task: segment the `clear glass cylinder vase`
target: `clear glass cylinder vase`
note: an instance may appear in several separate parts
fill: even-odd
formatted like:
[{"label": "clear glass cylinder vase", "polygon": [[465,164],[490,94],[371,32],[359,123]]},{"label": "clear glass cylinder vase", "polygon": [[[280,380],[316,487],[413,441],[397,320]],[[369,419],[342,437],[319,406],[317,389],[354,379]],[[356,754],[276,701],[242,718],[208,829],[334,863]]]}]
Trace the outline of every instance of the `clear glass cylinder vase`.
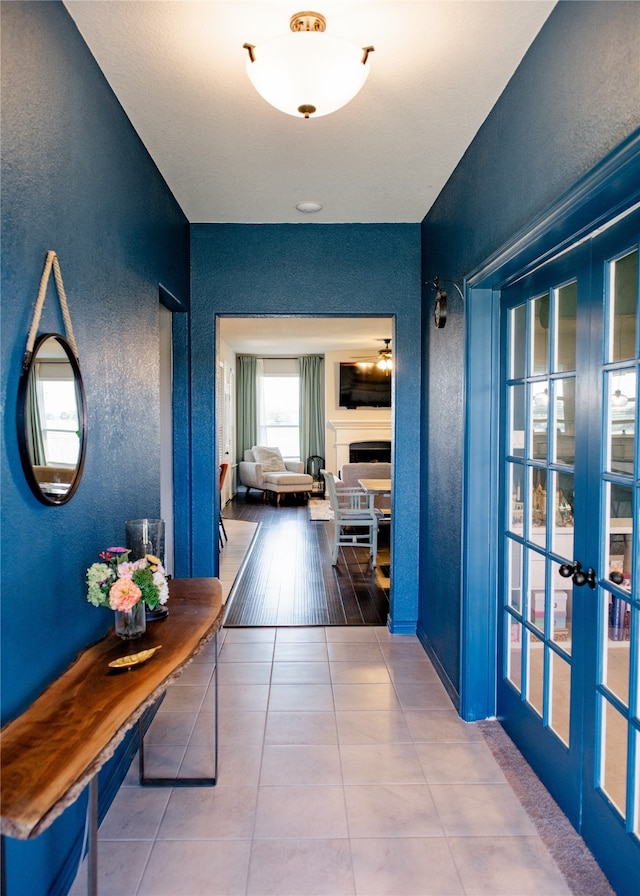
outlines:
[{"label": "clear glass cylinder vase", "polygon": [[143,601],[140,601],[128,611],[123,611],[115,610],[115,631],[118,636],[125,640],[132,640],[141,636],[146,630],[146,620],[145,605]]},{"label": "clear glass cylinder vase", "polygon": [[129,520],[125,521],[126,541],[126,546],[130,551],[130,560],[134,561],[143,558],[148,554],[157,556],[164,565],[165,537],[165,525],[162,519],[146,519]]}]

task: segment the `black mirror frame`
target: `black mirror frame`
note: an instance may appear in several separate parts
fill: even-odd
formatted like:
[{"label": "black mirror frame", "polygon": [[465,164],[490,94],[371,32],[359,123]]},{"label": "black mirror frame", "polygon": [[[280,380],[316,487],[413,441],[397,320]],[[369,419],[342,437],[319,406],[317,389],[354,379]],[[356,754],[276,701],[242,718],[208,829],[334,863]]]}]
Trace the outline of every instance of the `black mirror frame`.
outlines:
[{"label": "black mirror frame", "polygon": [[[20,457],[24,473],[31,490],[39,501],[46,505],[57,506],[68,502],[75,492],[81,480],[85,459],[87,426],[86,397],[80,367],[66,338],[56,333],[47,333],[38,337],[30,357],[25,356],[18,388],[17,417],[17,431]],[[29,379],[40,348],[44,342],[51,338],[55,338],[63,349],[73,370],[80,433],[78,459],[74,477],[64,495],[47,494],[43,491],[35,474],[31,457],[29,452],[27,430],[27,417],[26,413]]]}]

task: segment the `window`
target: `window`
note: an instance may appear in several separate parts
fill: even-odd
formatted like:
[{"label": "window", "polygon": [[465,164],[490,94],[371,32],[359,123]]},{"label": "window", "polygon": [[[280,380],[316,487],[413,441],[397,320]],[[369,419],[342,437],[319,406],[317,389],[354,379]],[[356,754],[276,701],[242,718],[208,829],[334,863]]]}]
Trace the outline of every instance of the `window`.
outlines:
[{"label": "window", "polygon": [[300,452],[299,419],[299,379],[298,362],[296,358],[283,358],[281,359],[258,359],[257,366],[258,394],[258,444],[279,448],[284,459],[299,460]]},{"label": "window", "polygon": [[74,376],[69,364],[52,361],[46,361],[37,364],[36,383],[36,399],[43,441],[44,461],[47,465],[66,465],[73,466],[78,462],[79,444],[79,424],[76,410],[77,404],[76,400]]}]

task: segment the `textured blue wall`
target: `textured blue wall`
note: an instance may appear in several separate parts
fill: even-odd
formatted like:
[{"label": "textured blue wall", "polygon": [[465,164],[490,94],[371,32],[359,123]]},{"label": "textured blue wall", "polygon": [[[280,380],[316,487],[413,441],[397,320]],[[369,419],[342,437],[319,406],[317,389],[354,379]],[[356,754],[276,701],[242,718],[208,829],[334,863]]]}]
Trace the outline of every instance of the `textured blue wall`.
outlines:
[{"label": "textured blue wall", "polygon": [[[81,649],[99,638],[113,622],[109,612],[91,607],[85,599],[84,570],[106,546],[123,541],[125,519],[160,515],[158,283],[188,301],[188,224],[103,77],[64,7],[56,2],[2,3],[2,554],[1,651],[2,655],[2,722],[20,713],[75,657]],[[50,248],[59,254],[87,395],[89,429],[84,477],[71,502],[60,507],[45,507],[30,492],[21,469],[16,436],[16,395],[23,354],[45,256]],[[79,807],[73,807],[45,834],[30,843],[7,842],[9,894],[41,896],[48,891],[80,828]],[[52,282],[39,330],[65,332]]]},{"label": "textured blue wall", "polygon": [[[424,281],[437,276],[461,281],[498,248],[527,225],[640,124],[640,3],[561,2],[554,10],[422,225]],[[423,396],[423,445],[428,459],[423,469],[423,492],[427,495],[421,542],[420,628],[455,688],[459,687],[464,381],[464,320],[462,302],[452,284],[446,284],[449,300],[449,317],[444,331],[428,326],[425,335],[425,362],[429,387]],[[433,305],[434,291],[425,291],[425,304]],[[471,469],[470,476],[484,476],[484,469]],[[477,658],[483,668],[486,657]]]},{"label": "textured blue wall", "polygon": [[418,529],[416,524],[419,496],[416,485],[420,461],[419,429],[421,296],[420,291],[420,232],[418,224],[354,225],[193,225],[191,232],[192,289],[191,302],[191,367],[193,406],[192,508],[195,567],[191,574],[208,576],[215,567],[216,521],[210,510],[214,505],[214,475],[211,459],[214,455],[214,344],[216,315],[393,315],[395,319],[394,348],[396,355],[394,416],[395,420],[394,519],[395,532],[392,622],[394,630],[416,632],[417,610]]}]

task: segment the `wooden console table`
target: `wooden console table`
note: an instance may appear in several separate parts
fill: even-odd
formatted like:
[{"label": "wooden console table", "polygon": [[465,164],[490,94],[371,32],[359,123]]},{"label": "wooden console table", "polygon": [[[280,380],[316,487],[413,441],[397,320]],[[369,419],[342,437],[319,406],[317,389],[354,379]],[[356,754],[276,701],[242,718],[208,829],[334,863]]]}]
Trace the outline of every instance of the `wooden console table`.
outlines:
[{"label": "wooden console table", "polygon": [[[89,853],[89,891],[97,892],[96,852],[97,838],[97,773],[147,709],[159,701],[170,684],[178,678],[182,670],[211,639],[215,640],[215,687],[217,699],[217,637],[224,615],[220,582],[214,578],[194,579],[174,579],[169,582],[168,618],[150,623],[142,637],[131,642],[122,641],[111,631],[101,641],[82,652],[71,666],[20,716],[5,726],[0,733],[1,767],[1,834],[20,839],[33,838],[43,831],[90,785],[90,813],[92,818]],[[109,667],[109,661],[162,644],[149,661],[128,671],[115,671]],[[217,702],[216,698],[215,726],[216,772],[217,768]],[[151,779],[148,783],[168,783]],[[206,782],[215,785],[215,777]]]}]

